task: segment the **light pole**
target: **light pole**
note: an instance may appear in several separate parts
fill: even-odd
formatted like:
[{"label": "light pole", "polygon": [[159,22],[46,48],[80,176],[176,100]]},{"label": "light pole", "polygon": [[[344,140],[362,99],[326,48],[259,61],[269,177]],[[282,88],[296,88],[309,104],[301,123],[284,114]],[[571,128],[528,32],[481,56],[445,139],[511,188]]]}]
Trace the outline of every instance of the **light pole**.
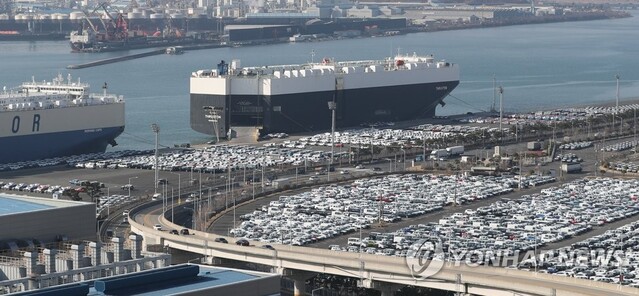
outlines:
[{"label": "light pole", "polygon": [[[621,136],[623,132],[623,117],[615,115],[615,116],[613,117],[621,119],[620,120],[620,122],[619,135],[617,136]],[[613,131],[614,133],[614,130]]]},{"label": "light pole", "polygon": [[637,119],[636,121],[637,110],[636,106],[634,107],[633,108],[634,113],[633,122],[634,133],[633,140],[633,144],[635,147],[635,154],[637,151],[636,152],[637,140]]},{"label": "light pole", "polygon": [[620,76],[618,73],[616,76],[615,74],[616,82],[616,103],[615,114],[617,114],[619,106],[619,82]]},{"label": "light pole", "polygon": [[251,182],[252,188],[252,198],[254,201],[255,197],[255,170],[253,167],[253,174]]},{"label": "light pole", "polygon": [[327,181],[330,181],[330,176],[331,168],[333,164],[334,157],[335,137],[335,111],[337,107],[337,103],[333,100],[328,102],[328,107],[331,112],[331,157],[329,163],[329,167],[327,175]]},{"label": "light pole", "polygon": [[132,186],[131,181],[132,179],[136,179],[139,177],[137,176],[133,177],[128,178],[128,185],[127,183],[128,191],[128,196],[130,199],[131,195],[131,190]]},{"label": "light pole", "polygon": [[406,171],[406,152],[404,148],[402,146],[401,150],[403,154],[403,170]]},{"label": "light pole", "polygon": [[154,123],[151,126],[153,131],[155,134],[155,153],[154,168],[155,172],[154,189],[154,193],[157,194],[158,186],[158,145],[160,128],[158,124]]},{"label": "light pole", "polygon": [[[424,130],[422,130],[422,140],[423,148],[422,161],[425,165],[426,159],[426,131]],[[494,107],[494,102],[493,105]]]},{"label": "light pole", "polygon": [[[172,172],[170,173],[178,176],[178,198],[181,198],[181,174]],[[173,223],[173,206],[174,208],[173,199],[173,194],[172,196],[172,201],[171,212],[172,218],[171,222]]]},{"label": "light pole", "polygon": [[[233,185],[234,180],[230,180],[231,184],[230,183],[231,193],[231,197],[233,200],[233,228],[237,227],[236,226],[236,199],[233,193]],[[234,176],[233,179],[235,178]]]},{"label": "light pole", "polygon": [[500,138],[500,142],[503,142],[503,132],[502,128],[503,110],[503,88],[501,85],[498,90],[499,92],[499,128]]}]

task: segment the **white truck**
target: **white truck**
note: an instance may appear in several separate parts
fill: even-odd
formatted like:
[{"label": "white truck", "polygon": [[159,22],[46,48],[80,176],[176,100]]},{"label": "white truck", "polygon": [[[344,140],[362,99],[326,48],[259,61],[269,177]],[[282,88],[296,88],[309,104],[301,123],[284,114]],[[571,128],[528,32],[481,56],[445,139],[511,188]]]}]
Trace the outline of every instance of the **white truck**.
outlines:
[{"label": "white truck", "polygon": [[454,156],[458,156],[464,153],[464,146],[450,146],[452,147],[447,147],[446,149],[451,157]]},{"label": "white truck", "polygon": [[580,172],[582,171],[582,167],[580,163],[563,163],[562,162],[561,167],[562,172],[567,173],[575,173]]},{"label": "white truck", "polygon": [[437,160],[444,159],[448,157],[449,156],[449,152],[445,149],[436,149],[432,151],[430,155],[430,159]]},{"label": "white truck", "polygon": [[272,185],[273,187],[278,189],[282,189],[286,186],[288,186],[293,185],[295,181],[295,177],[291,177],[287,178],[283,178],[272,181]]}]

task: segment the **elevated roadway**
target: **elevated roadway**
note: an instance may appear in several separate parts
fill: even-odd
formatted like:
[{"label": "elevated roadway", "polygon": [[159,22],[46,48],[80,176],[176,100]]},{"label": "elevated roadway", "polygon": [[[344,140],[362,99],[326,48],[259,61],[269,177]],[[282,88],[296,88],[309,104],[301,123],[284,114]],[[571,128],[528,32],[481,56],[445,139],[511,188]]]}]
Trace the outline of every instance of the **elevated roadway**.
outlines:
[{"label": "elevated roadway", "polygon": [[[144,244],[159,244],[186,251],[200,254],[209,259],[222,258],[272,266],[275,271],[294,280],[296,294],[302,294],[304,290],[304,281],[315,274],[320,273],[359,278],[362,286],[381,290],[383,295],[390,295],[402,286],[409,285],[455,291],[472,295],[507,296],[518,295],[570,296],[585,295],[639,295],[639,289],[630,287],[569,277],[563,277],[520,270],[483,266],[471,267],[464,264],[458,266],[446,263],[438,273],[424,279],[413,276],[405,258],[333,251],[313,248],[275,245],[273,250],[252,246],[239,246],[234,244],[235,238],[225,237],[230,244],[215,242],[214,239],[221,236],[199,231],[191,231],[192,235],[184,236],[171,234],[165,229],[181,229],[181,226],[173,224],[155,210],[145,210],[139,207],[130,214],[134,219],[130,220],[131,230],[144,237]],[[164,231],[154,230],[150,224],[156,221],[163,225]]]}]

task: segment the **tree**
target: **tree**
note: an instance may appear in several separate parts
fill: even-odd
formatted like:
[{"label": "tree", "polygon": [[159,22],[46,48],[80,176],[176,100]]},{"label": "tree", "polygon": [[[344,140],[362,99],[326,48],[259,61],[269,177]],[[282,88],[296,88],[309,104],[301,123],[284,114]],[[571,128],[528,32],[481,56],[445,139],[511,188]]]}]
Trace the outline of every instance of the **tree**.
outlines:
[{"label": "tree", "polygon": [[65,189],[62,193],[63,196],[66,196],[70,198],[71,200],[76,201],[80,201],[83,199],[79,196],[79,192],[73,189]]},{"label": "tree", "polygon": [[90,182],[83,184],[83,186],[85,188],[85,192],[88,194],[91,199],[91,201],[95,201],[95,197],[100,195],[101,193],[101,183],[97,182]]}]

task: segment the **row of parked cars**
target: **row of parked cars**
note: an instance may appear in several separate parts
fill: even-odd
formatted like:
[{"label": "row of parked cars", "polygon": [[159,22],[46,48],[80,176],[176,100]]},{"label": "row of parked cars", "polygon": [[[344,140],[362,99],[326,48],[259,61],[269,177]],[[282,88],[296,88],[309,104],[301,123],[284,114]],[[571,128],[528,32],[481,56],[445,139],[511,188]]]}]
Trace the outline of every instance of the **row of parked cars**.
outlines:
[{"label": "row of parked cars", "polygon": [[[442,246],[442,258],[451,259],[452,254],[472,254],[478,252],[485,254],[501,254],[506,256],[531,250],[566,239],[585,232],[595,227],[633,216],[639,213],[639,180],[621,180],[606,178],[596,179],[581,179],[556,187],[547,188],[536,194],[525,195],[518,199],[502,199],[489,205],[452,214],[436,222],[409,226],[390,233],[373,233],[360,241],[357,237],[348,238],[348,245],[332,245],[331,249],[340,251],[363,252],[380,255],[418,257],[425,242],[440,242]],[[608,238],[600,239],[590,241],[594,243],[589,247],[603,247],[618,244]],[[634,248],[637,243],[630,235],[624,235],[625,242],[621,245]]]},{"label": "row of parked cars", "polygon": [[622,142],[616,143],[602,147],[599,151],[612,152],[619,152],[623,151],[628,150],[637,146],[637,142],[635,141],[624,141]]},{"label": "row of parked cars", "polygon": [[539,261],[529,260],[520,263],[517,267],[521,269],[534,269],[536,263],[538,272],[562,276],[579,278],[591,280],[639,287],[639,237],[639,222],[635,221],[618,228],[609,230],[602,234],[594,236],[560,249],[540,252]]},{"label": "row of parked cars", "polygon": [[[577,121],[583,121],[588,119],[606,114],[613,114],[620,113],[639,108],[639,104],[630,104],[617,107],[604,107],[600,106],[576,108],[563,108],[554,110],[525,113],[518,113],[509,115],[502,119],[502,123],[512,125],[522,125],[545,124],[550,125],[556,122]],[[467,119],[468,122],[475,123],[484,123],[495,124],[499,122],[499,118],[495,117],[477,117],[475,118]]]},{"label": "row of parked cars", "polygon": [[613,162],[609,163],[609,168],[622,172],[637,173],[639,172],[639,164],[635,162]]},{"label": "row of parked cars", "polygon": [[511,192],[516,183],[510,178],[483,176],[453,176],[406,174],[361,179],[342,185],[324,186],[294,195],[280,196],[277,201],[273,201],[250,213],[239,217],[243,222],[236,228],[229,231],[233,236],[268,243],[303,245],[319,241],[328,238],[353,232],[379,222],[396,222],[409,217],[417,216],[442,209],[446,205],[467,203]]},{"label": "row of parked cars", "polygon": [[66,186],[68,187],[57,185],[53,185],[34,183],[22,183],[8,182],[0,181],[0,188],[4,190],[19,191],[39,193],[47,193],[52,194],[56,193],[61,194],[66,190],[70,190],[73,188]]},{"label": "row of parked cars", "polygon": [[23,169],[63,165],[74,166],[79,162],[85,162],[89,160],[96,160],[133,155],[145,154],[152,153],[147,150],[143,151],[139,150],[123,150],[121,151],[116,151],[100,153],[93,153],[69,156],[38,160],[20,162],[4,164],[0,164],[0,172],[5,171],[11,171]]},{"label": "row of parked cars", "polygon": [[566,143],[559,145],[559,147],[558,148],[562,150],[578,150],[588,148],[593,146],[593,142],[591,141],[577,141],[575,142]]},{"label": "row of parked cars", "polygon": [[[354,145],[359,146],[364,145],[385,146],[402,146],[406,147],[419,144],[424,139],[440,139],[456,135],[464,135],[475,130],[481,130],[481,127],[472,127],[433,125],[422,125],[411,129],[374,129],[370,128],[335,132],[335,146],[340,147],[346,145]],[[332,140],[331,133],[324,133],[306,137],[302,137],[296,141],[290,141],[281,145],[289,145],[305,147],[308,146],[331,146]]]},{"label": "row of parked cars", "polygon": [[[231,171],[247,169],[254,169],[287,165],[302,165],[306,163],[310,165],[323,162],[330,158],[330,153],[326,152],[303,149],[293,149],[271,148],[242,145],[216,145],[201,149],[183,150],[170,152],[162,154],[158,157],[158,166],[160,170],[171,171],[200,171],[209,173]],[[97,161],[91,160],[76,164],[78,167],[93,168],[125,168],[152,169],[155,164],[155,156],[148,154],[109,158]]]},{"label": "row of parked cars", "polygon": [[[98,198],[96,210],[96,216],[101,216],[101,214],[106,213],[108,214],[111,210],[115,208],[119,208],[125,204],[133,201],[131,197],[125,195],[116,194],[112,195],[105,195]],[[126,212],[128,216],[128,212]],[[127,219],[124,220],[127,221]]]},{"label": "row of parked cars", "polygon": [[572,153],[558,153],[554,158],[555,161],[559,161],[567,163],[579,163],[583,162],[583,159],[577,156],[576,154]]}]

